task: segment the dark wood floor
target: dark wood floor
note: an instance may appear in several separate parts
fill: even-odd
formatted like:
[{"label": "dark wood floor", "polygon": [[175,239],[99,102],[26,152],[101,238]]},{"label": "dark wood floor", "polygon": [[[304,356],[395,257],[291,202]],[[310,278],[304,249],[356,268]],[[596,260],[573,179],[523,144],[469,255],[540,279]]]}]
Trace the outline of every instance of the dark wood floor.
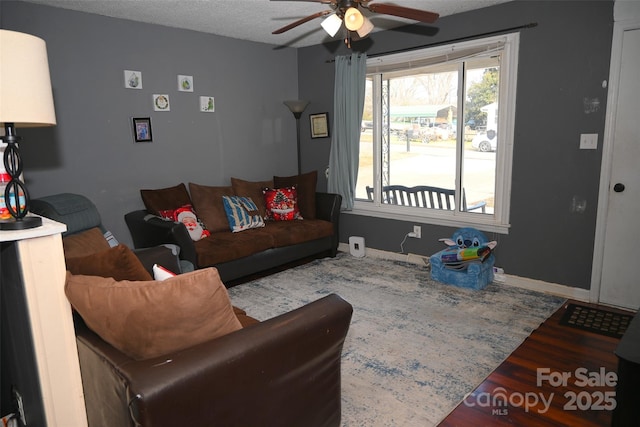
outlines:
[{"label": "dark wood floor", "polygon": [[[579,407],[593,407],[588,403],[594,403],[607,392],[615,392],[615,386],[580,386],[580,378],[576,378],[576,369],[585,368],[588,376],[595,372],[617,372],[617,358],[613,353],[620,339],[605,336],[561,325],[559,321],[566,308],[566,303],[526,339],[471,395],[443,420],[440,426],[524,426],[609,426],[611,422],[611,410],[580,410]],[[542,381],[541,386],[537,384],[538,368],[548,368],[552,378],[567,372],[571,374],[564,385],[551,386],[550,381]],[[579,398],[573,402],[578,410],[570,410],[572,394]],[[503,405],[499,398],[503,395],[507,402]],[[539,396],[551,404],[546,406]],[[606,307],[608,310],[631,313]],[[568,301],[583,305],[591,305],[575,301]],[[600,404],[607,406],[606,399]]]}]

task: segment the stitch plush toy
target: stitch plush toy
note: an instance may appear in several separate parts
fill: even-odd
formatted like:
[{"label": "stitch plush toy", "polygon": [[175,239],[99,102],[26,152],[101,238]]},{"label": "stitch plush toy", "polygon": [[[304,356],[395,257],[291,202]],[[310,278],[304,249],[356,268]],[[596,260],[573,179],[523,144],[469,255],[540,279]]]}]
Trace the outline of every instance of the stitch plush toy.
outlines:
[{"label": "stitch plush toy", "polygon": [[496,241],[489,242],[485,235],[477,229],[468,227],[459,229],[453,234],[452,239],[445,238],[441,239],[448,247],[430,257],[432,279],[457,286],[474,289],[482,289],[494,280],[493,268],[495,260],[492,250],[498,245]]}]

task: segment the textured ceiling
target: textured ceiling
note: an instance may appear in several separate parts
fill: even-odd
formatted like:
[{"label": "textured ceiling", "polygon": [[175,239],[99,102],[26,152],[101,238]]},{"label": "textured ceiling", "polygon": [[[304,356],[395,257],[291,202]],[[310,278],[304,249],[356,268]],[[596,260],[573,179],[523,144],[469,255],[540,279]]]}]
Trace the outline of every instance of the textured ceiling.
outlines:
[{"label": "textured ceiling", "polygon": [[[313,1],[296,0],[286,1],[254,0],[23,0],[28,2],[69,9],[112,17],[204,32],[239,39],[272,44],[282,46],[301,47],[319,44],[332,40],[320,26],[322,18],[318,18],[280,35],[271,35],[272,31],[304,17],[329,9],[328,5]],[[441,17],[509,1],[508,0],[373,0],[379,3],[392,3],[402,6],[439,13]],[[374,31],[389,29],[416,22],[385,15],[365,13],[375,26]],[[438,27],[438,20],[433,25]]]}]

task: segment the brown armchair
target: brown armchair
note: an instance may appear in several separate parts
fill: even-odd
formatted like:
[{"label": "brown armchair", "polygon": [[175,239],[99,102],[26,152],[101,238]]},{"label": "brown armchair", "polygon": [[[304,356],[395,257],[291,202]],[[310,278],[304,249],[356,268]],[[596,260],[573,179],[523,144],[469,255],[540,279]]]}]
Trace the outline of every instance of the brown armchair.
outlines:
[{"label": "brown armchair", "polygon": [[298,309],[176,353],[141,361],[133,360],[105,342],[79,320],[76,333],[90,426],[184,426],[197,427],[306,426],[339,426],[341,417],[341,353],[352,315],[352,306],[336,295],[330,295]]}]

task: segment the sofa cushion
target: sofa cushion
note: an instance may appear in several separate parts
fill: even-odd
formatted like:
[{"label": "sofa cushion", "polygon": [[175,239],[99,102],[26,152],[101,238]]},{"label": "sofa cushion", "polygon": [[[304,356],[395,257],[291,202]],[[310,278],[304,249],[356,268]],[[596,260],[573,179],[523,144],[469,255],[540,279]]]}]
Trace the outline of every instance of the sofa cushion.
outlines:
[{"label": "sofa cushion", "polygon": [[317,171],[314,171],[298,175],[285,177],[273,176],[274,187],[278,188],[296,186],[298,198],[298,204],[302,217],[306,219],[316,219],[316,199]]},{"label": "sofa cushion", "polygon": [[70,258],[84,256],[109,249],[110,245],[105,238],[100,228],[96,227],[82,232],[67,236],[62,239],[65,258]]},{"label": "sofa cushion", "polygon": [[[243,328],[252,324],[259,323],[258,320],[247,315],[246,311],[242,309],[232,305],[233,312],[237,318]],[[154,279],[160,281],[168,279],[176,276],[176,274],[159,265],[155,264],[153,267]]]},{"label": "sofa cushion", "polygon": [[105,341],[136,360],[142,360],[157,357],[202,343],[240,329],[241,325],[234,313],[226,289],[215,268],[207,268],[176,276],[163,281],[118,281],[112,278],[67,274],[65,290],[68,299],[80,314],[87,325]]},{"label": "sofa cushion", "polygon": [[236,196],[250,197],[256,204],[261,217],[264,218],[266,214],[266,210],[262,190],[265,188],[270,188],[274,187],[273,183],[273,179],[265,181],[255,181],[257,182],[247,181],[231,177],[231,184]]},{"label": "sofa cushion", "polygon": [[298,200],[296,188],[295,187],[273,188],[275,189],[267,188],[263,190],[266,209],[266,219],[278,221],[288,221],[298,219],[303,219],[298,207]]},{"label": "sofa cushion", "polygon": [[265,228],[257,228],[245,231],[241,233],[234,233],[228,230],[223,232],[213,233],[210,239],[204,239],[198,242],[194,242],[197,255],[197,263],[201,266],[210,266],[229,261],[242,258],[274,247],[274,241],[272,236],[267,232]]},{"label": "sofa cushion", "polygon": [[111,277],[117,280],[152,280],[151,276],[137,257],[126,245],[120,244],[115,247],[99,252],[84,256],[66,258],[66,266],[67,270],[76,275],[86,275],[106,277]]},{"label": "sofa cushion", "polygon": [[210,236],[210,232],[206,229],[198,217],[192,205],[188,204],[175,209],[161,210],[159,212],[161,217],[163,218],[172,220],[176,222],[180,222],[184,224],[192,240],[197,241],[203,238]]},{"label": "sofa cushion", "polygon": [[265,231],[272,237],[276,248],[288,246],[325,237],[332,236],[334,231],[332,222],[317,219],[313,220],[305,220],[301,221],[278,222],[274,221],[268,222]]},{"label": "sofa cushion", "polygon": [[229,229],[229,225],[223,203],[222,196],[235,196],[232,186],[206,186],[193,183],[189,183],[189,189],[194,206],[198,213],[199,217],[203,222],[208,230],[212,232],[225,231]]},{"label": "sofa cushion", "polygon": [[223,196],[223,202],[230,230],[235,233],[254,228],[264,227],[264,223],[263,216],[259,214],[258,209],[254,201],[250,197],[234,196]]},{"label": "sofa cushion", "polygon": [[160,211],[165,210],[176,209],[182,206],[192,203],[184,183],[182,183],[175,186],[161,189],[145,189],[139,190],[146,210],[155,215],[160,215]]}]

